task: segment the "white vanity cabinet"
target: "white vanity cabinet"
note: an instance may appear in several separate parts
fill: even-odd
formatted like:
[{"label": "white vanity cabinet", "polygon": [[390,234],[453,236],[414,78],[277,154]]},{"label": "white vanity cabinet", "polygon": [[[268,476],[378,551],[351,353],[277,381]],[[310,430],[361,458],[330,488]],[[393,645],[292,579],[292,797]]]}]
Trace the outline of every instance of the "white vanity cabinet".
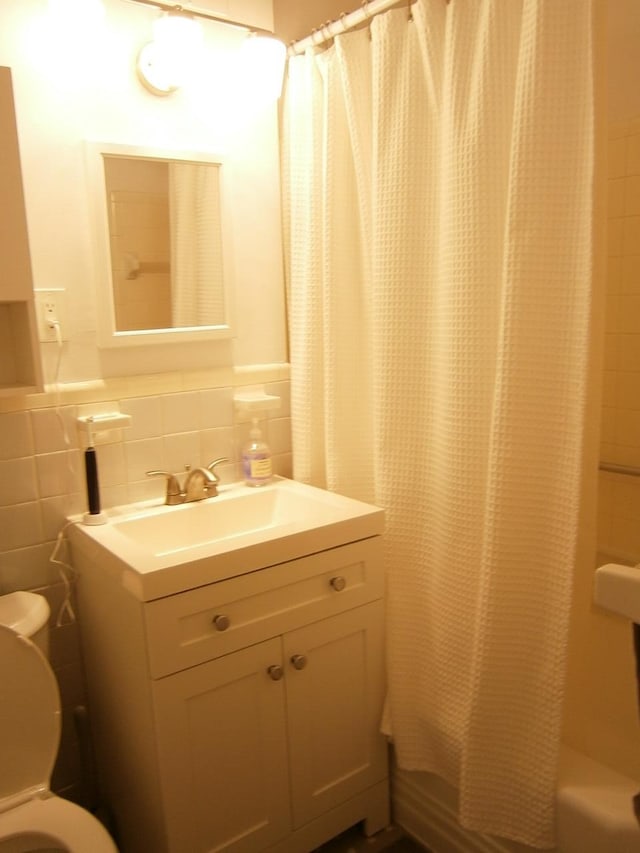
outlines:
[{"label": "white vanity cabinet", "polygon": [[139,601],[98,564],[86,538],[72,538],[73,561],[79,572],[79,606],[99,773],[108,807],[114,812],[122,853],[204,853],[208,851],[305,853],[362,819],[369,835],[388,824],[387,745],[379,730],[384,691],[383,612],[383,570],[379,535],[151,601]]}]

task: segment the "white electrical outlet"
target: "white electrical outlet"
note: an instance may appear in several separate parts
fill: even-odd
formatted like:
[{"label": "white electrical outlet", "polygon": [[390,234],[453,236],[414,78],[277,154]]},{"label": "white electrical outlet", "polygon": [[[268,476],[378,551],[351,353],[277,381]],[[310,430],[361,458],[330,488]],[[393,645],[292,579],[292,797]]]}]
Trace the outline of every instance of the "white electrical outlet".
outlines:
[{"label": "white electrical outlet", "polygon": [[[59,339],[63,341],[68,340],[66,301],[66,294],[63,288],[52,289],[35,289],[37,319],[39,341],[44,342],[56,341]],[[56,323],[59,330],[59,338],[56,328]]]}]

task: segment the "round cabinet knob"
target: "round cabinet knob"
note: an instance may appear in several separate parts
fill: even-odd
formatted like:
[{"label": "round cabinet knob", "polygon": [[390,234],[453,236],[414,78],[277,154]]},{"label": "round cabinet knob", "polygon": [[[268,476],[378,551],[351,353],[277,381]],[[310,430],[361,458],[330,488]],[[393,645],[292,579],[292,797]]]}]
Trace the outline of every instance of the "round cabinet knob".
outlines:
[{"label": "round cabinet knob", "polygon": [[219,614],[213,617],[212,622],[215,627],[217,631],[224,631],[228,629],[230,625],[230,620],[228,616],[221,614]]},{"label": "round cabinet knob", "polygon": [[346,581],[344,577],[340,576],[336,576],[330,580],[330,585],[335,591],[339,592],[344,590],[346,586]]},{"label": "round cabinet knob", "polygon": [[281,665],[277,664],[268,667],[267,672],[270,678],[275,681],[278,681],[282,679],[284,673]]},{"label": "round cabinet knob", "polygon": [[290,660],[293,667],[297,670],[302,670],[306,666],[307,660],[306,655],[293,655]]}]

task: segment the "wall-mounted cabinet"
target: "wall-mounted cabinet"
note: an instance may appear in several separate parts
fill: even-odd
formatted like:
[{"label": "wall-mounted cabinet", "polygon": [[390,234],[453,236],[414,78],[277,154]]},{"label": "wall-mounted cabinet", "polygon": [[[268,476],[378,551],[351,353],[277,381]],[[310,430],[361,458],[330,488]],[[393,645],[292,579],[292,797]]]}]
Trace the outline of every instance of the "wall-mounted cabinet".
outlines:
[{"label": "wall-mounted cabinet", "polygon": [[0,396],[42,391],[42,373],[37,332],[30,256],[11,74],[10,68],[0,67]]}]

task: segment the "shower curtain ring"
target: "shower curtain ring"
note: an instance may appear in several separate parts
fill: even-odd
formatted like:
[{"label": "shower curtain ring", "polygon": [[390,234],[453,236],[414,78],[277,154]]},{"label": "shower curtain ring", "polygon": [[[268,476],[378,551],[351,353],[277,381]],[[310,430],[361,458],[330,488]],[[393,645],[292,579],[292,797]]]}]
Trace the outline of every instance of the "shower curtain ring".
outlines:
[{"label": "shower curtain ring", "polygon": [[362,8],[365,16],[368,19],[370,19],[371,15],[369,11],[369,4],[370,0],[363,0],[362,4]]},{"label": "shower curtain ring", "polygon": [[344,12],[340,13],[339,18],[337,22],[341,23],[344,32],[348,31],[348,26],[346,22],[347,13]]}]

